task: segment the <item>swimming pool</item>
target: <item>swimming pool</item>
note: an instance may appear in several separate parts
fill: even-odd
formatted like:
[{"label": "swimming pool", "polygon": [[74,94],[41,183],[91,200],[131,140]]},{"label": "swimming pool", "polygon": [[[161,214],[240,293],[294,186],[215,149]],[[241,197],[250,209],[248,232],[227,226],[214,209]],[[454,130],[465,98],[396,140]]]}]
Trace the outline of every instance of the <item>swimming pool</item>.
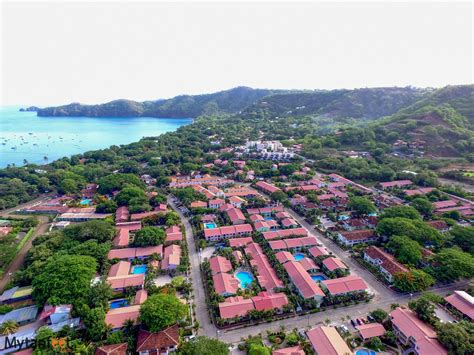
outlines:
[{"label": "swimming pool", "polygon": [[244,271],[240,271],[236,273],[235,276],[240,282],[240,288],[245,289],[252,283],[254,279],[252,274],[248,272]]},{"label": "swimming pool", "polygon": [[297,253],[293,255],[295,260],[298,261],[302,260],[305,256],[303,253]]},{"label": "swimming pool", "polygon": [[125,299],[121,299],[117,300],[111,301],[109,305],[110,309],[113,309],[120,308],[128,306],[128,301]]},{"label": "swimming pool", "polygon": [[82,200],[81,200],[80,204],[83,205],[89,205],[91,201],[90,199],[84,199]]},{"label": "swimming pool", "polygon": [[208,223],[204,223],[204,227],[207,229],[217,228],[215,227],[217,227],[215,223],[214,222],[210,222]]},{"label": "swimming pool", "polygon": [[267,217],[263,219],[267,221],[273,220],[273,218],[271,217]]},{"label": "swimming pool", "polygon": [[356,355],[376,355],[376,352],[372,350],[367,349],[363,348],[365,349],[360,349],[355,352]]},{"label": "swimming pool", "polygon": [[314,281],[318,282],[320,281],[327,280],[327,278],[323,275],[312,275],[311,277]]},{"label": "swimming pool", "polygon": [[133,274],[145,274],[147,271],[147,265],[137,265],[133,267],[132,275]]}]

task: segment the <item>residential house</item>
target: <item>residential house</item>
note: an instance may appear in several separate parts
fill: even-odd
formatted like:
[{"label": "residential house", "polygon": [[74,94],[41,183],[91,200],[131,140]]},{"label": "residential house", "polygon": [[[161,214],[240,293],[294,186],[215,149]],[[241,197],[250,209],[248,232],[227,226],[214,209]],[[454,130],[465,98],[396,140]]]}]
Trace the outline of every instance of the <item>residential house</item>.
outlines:
[{"label": "residential house", "polygon": [[324,269],[330,272],[333,272],[337,270],[347,270],[348,268],[339,258],[332,256],[329,257],[323,260],[322,264]]},{"label": "residential house", "polygon": [[147,355],[156,354],[165,355],[175,351],[179,344],[179,326],[175,324],[164,329],[158,332],[150,332],[143,329],[139,330],[137,341],[136,352],[140,355]]},{"label": "residential house", "polygon": [[320,258],[325,257],[330,255],[330,254],[326,248],[322,246],[315,246],[311,248],[307,251],[315,258]]},{"label": "residential house", "polygon": [[376,241],[377,237],[374,230],[368,229],[363,230],[347,231],[341,231],[337,233],[337,239],[343,244],[348,247],[351,247],[358,244],[365,243],[371,243]]},{"label": "residential house", "polygon": [[30,306],[15,309],[7,313],[0,316],[0,326],[5,322],[10,320],[15,321],[19,326],[24,325],[35,321],[38,313],[38,307],[34,305]]},{"label": "residential house", "polygon": [[33,290],[32,286],[29,286],[21,287],[16,286],[14,287],[4,291],[2,295],[0,297],[0,305],[5,304],[14,304],[28,300],[32,298],[32,294]]},{"label": "residential house", "polygon": [[367,284],[365,282],[361,277],[353,275],[343,277],[334,279],[324,280],[321,283],[322,288],[328,292],[332,296],[336,296],[349,294],[356,293],[366,292],[368,288]]},{"label": "residential house", "polygon": [[215,275],[219,273],[227,273],[231,271],[232,271],[232,265],[230,261],[229,260],[222,256],[214,256],[209,259],[209,262],[212,275]]},{"label": "residential house", "polygon": [[406,346],[410,346],[413,352],[419,355],[431,355],[435,354],[440,355],[447,355],[448,351],[444,348],[438,340],[436,332],[432,327],[419,319],[414,312],[408,309],[398,307],[389,314],[392,322],[393,330],[399,341],[401,343]]},{"label": "residential house", "polygon": [[283,264],[283,265],[288,274],[290,278],[292,283],[300,295],[305,299],[312,299],[316,301],[320,305],[325,295],[324,293],[300,263],[295,261],[289,261]]},{"label": "residential house", "polygon": [[360,336],[364,341],[366,341],[375,337],[379,337],[383,336],[386,332],[386,331],[383,325],[379,323],[368,323],[370,324],[365,324],[357,326],[356,329],[357,329]]},{"label": "residential house", "polygon": [[114,259],[126,259],[130,260],[135,259],[144,259],[150,257],[154,254],[156,254],[161,257],[163,253],[163,248],[162,244],[157,246],[141,247],[133,248],[115,249],[109,250],[108,257],[109,260]]},{"label": "residential house", "polygon": [[194,201],[190,203],[190,208],[207,208],[207,206],[208,206],[206,202],[198,200],[199,201]]},{"label": "residential house", "polygon": [[108,311],[105,318],[105,323],[110,326],[112,330],[117,330],[122,328],[127,320],[131,320],[137,325],[139,316],[140,305],[131,305],[131,306],[115,308]]},{"label": "residential house", "polygon": [[319,326],[315,328],[310,330],[306,333],[309,340],[316,354],[317,355],[349,355],[353,354],[343,338],[339,334],[336,329],[332,327],[323,326]]},{"label": "residential house", "polygon": [[469,320],[474,321],[474,297],[470,296],[467,292],[463,291],[455,291],[452,295],[445,297],[446,302],[452,307],[453,307],[462,314]]},{"label": "residential house", "polygon": [[383,190],[385,190],[395,188],[402,188],[408,186],[413,185],[413,182],[410,180],[395,180],[397,181],[385,182],[381,182],[380,185]]},{"label": "residential house", "polygon": [[267,256],[264,254],[260,245],[253,242],[246,245],[245,250],[245,254],[251,257],[250,264],[257,269],[257,279],[260,286],[268,291],[271,291],[276,288],[283,288],[284,284],[278,277],[275,271],[268,260]]},{"label": "residential house", "polygon": [[243,205],[245,205],[246,201],[242,198],[238,196],[233,196],[229,197],[229,203],[236,208],[242,208]]},{"label": "residential house", "polygon": [[281,189],[277,187],[272,184],[268,183],[264,181],[260,181],[256,183],[256,187],[268,194],[272,194],[272,193],[277,191],[281,191]]},{"label": "residential house", "polygon": [[240,224],[242,225],[229,226],[225,226],[216,228],[206,229],[204,231],[204,236],[207,241],[218,241],[239,236],[243,236],[251,234],[253,230],[251,224]]},{"label": "residential house", "polygon": [[253,240],[251,237],[243,237],[241,238],[234,238],[229,240],[229,245],[231,248],[235,248],[244,247],[248,244],[254,241]]},{"label": "residential house", "polygon": [[283,293],[276,293],[260,292],[258,295],[250,298],[246,298],[239,296],[226,298],[224,302],[219,303],[219,309],[220,317],[224,319],[230,319],[238,317],[245,317],[250,311],[255,310],[262,311],[267,310],[276,310],[277,313],[282,311],[284,306],[288,304],[287,296]]},{"label": "residential house", "polygon": [[308,236],[308,231],[304,228],[300,227],[300,228],[285,229],[281,230],[277,230],[266,232],[263,233],[263,237],[267,240],[277,239],[290,237],[293,236]]},{"label": "residential house", "polygon": [[395,260],[394,256],[387,253],[383,251],[379,248],[374,246],[370,246],[365,250],[364,255],[364,260],[377,267],[384,276],[388,282],[393,283],[395,274],[401,272],[408,272],[409,270],[400,263]]},{"label": "residential house", "polygon": [[288,347],[280,349],[274,350],[273,349],[272,355],[305,355],[305,353],[302,347],[298,345],[299,346]]},{"label": "residential house", "polygon": [[226,212],[230,220],[233,225],[240,225],[245,224],[246,220],[244,215],[242,211],[239,209],[234,207],[229,209]]},{"label": "residential house", "polygon": [[127,355],[128,344],[126,343],[117,343],[119,344],[104,345],[97,348],[95,352],[95,355]]},{"label": "residential house", "polygon": [[216,293],[222,296],[227,297],[235,295],[240,285],[238,280],[234,276],[227,273],[220,273],[213,275],[213,282]]},{"label": "residential house", "polygon": [[127,206],[122,206],[118,208],[115,213],[115,221],[116,223],[121,222],[127,222],[129,219],[129,211]]},{"label": "residential house", "polygon": [[182,232],[180,227],[176,225],[173,225],[165,230],[166,236],[166,243],[169,244],[175,242],[180,242],[182,239]]},{"label": "residential house", "polygon": [[167,270],[169,271],[174,270],[180,265],[181,251],[181,246],[176,244],[172,244],[164,248],[163,257],[161,264],[161,269],[163,270]]},{"label": "residential house", "polygon": [[221,206],[225,204],[225,200],[218,198],[217,199],[213,199],[208,201],[209,208],[215,209],[219,209]]}]

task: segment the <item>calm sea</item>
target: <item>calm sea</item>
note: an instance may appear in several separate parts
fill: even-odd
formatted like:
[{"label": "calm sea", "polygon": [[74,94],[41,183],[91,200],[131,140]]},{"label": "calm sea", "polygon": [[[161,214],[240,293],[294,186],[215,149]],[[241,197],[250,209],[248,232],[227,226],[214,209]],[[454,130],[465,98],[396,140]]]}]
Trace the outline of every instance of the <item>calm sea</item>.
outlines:
[{"label": "calm sea", "polygon": [[20,107],[0,107],[0,167],[4,167],[10,164],[23,165],[25,159],[30,163],[44,164],[63,157],[85,152],[91,150],[106,148],[110,146],[130,143],[134,142],[145,136],[157,136],[163,133],[175,130],[179,127],[191,123],[192,119],[188,118],[178,119],[142,117],[136,118],[112,118],[64,117],[37,117],[35,112],[19,112]]}]

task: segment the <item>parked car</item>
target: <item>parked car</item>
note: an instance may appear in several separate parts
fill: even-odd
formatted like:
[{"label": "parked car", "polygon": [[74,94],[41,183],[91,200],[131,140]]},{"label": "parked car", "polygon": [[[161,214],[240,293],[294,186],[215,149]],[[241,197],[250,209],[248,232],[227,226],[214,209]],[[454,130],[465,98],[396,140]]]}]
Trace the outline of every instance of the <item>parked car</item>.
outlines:
[{"label": "parked car", "polygon": [[363,323],[361,319],[359,318],[356,319],[358,325],[362,325]]},{"label": "parked car", "polygon": [[373,318],[371,315],[368,315],[367,318],[370,322],[375,322],[374,316]]},{"label": "parked car", "polygon": [[350,320],[350,321],[353,327],[356,327],[357,326],[357,322],[353,319]]}]

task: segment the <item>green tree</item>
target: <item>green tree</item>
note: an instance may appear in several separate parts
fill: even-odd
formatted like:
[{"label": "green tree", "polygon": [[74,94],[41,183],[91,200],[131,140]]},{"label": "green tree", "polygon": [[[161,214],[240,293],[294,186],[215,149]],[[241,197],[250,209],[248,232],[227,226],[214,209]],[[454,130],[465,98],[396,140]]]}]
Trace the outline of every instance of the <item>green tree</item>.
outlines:
[{"label": "green tree", "polygon": [[380,235],[390,237],[394,235],[402,235],[407,236],[416,241],[422,245],[429,245],[440,246],[444,243],[445,239],[441,233],[421,220],[413,220],[405,218],[397,217],[395,218],[383,218],[377,225],[376,231]]},{"label": "green tree", "polygon": [[84,304],[89,294],[91,281],[96,272],[97,266],[96,260],[88,256],[65,255],[55,257],[46,264],[41,273],[34,278],[32,283],[33,289],[33,298],[37,304],[42,305],[48,303],[52,305],[69,304],[77,305]]},{"label": "green tree", "polygon": [[148,226],[150,227],[145,227],[135,233],[134,245],[139,247],[152,246],[163,244],[166,236],[164,230],[160,228],[156,227],[152,227]]},{"label": "green tree", "polygon": [[457,280],[461,278],[470,278],[474,276],[474,257],[471,255],[456,248],[446,248],[448,249],[443,249],[434,256],[433,265],[435,277],[439,280],[447,282]]},{"label": "green tree", "polygon": [[425,290],[433,285],[435,281],[433,277],[425,272],[421,270],[414,269],[407,272],[396,273],[394,277],[394,286],[398,289],[403,292],[416,292]]},{"label": "green tree", "polygon": [[269,348],[262,344],[252,344],[249,349],[248,354],[249,355],[271,355],[271,353],[270,348]]},{"label": "green tree", "polygon": [[271,193],[270,197],[273,201],[277,201],[282,202],[288,199],[287,195],[283,192],[284,191],[278,190]]},{"label": "green tree", "polygon": [[108,328],[105,322],[105,318],[106,314],[105,310],[101,307],[98,307],[87,310],[83,320],[86,331],[87,338],[93,341],[99,341],[103,339],[106,335]]},{"label": "green tree", "polygon": [[383,344],[379,337],[374,337],[370,339],[370,340],[367,344],[367,345],[369,348],[377,351],[382,349],[383,348]]},{"label": "green tree", "polygon": [[182,320],[187,315],[187,306],[180,302],[179,299],[172,295],[162,294],[153,294],[140,306],[140,319],[142,324],[151,332],[156,332],[161,330]]},{"label": "green tree", "polygon": [[27,217],[27,218],[23,220],[23,227],[28,228],[36,227],[39,223],[39,221],[37,217]]},{"label": "green tree", "polygon": [[133,186],[129,187],[124,187],[115,197],[116,203],[120,206],[125,206],[141,204],[148,204],[148,199],[144,191],[138,187]]},{"label": "green tree", "polygon": [[369,314],[375,319],[375,321],[379,323],[383,323],[388,317],[388,313],[382,309],[377,309],[373,311]]},{"label": "green tree", "polygon": [[45,326],[41,326],[36,332],[35,341],[36,339],[36,349],[39,350],[45,350],[47,351],[52,352],[52,347],[51,340],[54,336],[54,333],[49,327]]},{"label": "green tree", "polygon": [[400,206],[393,206],[385,209],[381,215],[380,218],[381,220],[385,218],[394,218],[398,217],[415,220],[420,220],[421,218],[420,213],[414,207],[410,206],[402,205],[398,205]]},{"label": "green tree", "polygon": [[67,227],[63,230],[63,234],[67,237],[71,239],[76,240],[80,242],[84,242],[88,240],[95,240],[100,243],[104,243],[113,239],[115,235],[115,231],[114,227],[110,223],[106,221],[97,220],[93,220],[73,225]]},{"label": "green tree", "polygon": [[434,323],[436,319],[435,311],[435,307],[431,301],[423,297],[417,299],[409,302],[409,308],[414,311],[421,320],[430,324]]},{"label": "green tree", "polygon": [[404,236],[393,236],[387,245],[387,248],[393,251],[396,258],[400,262],[408,264],[415,265],[421,260],[422,256],[422,249],[419,244],[408,237]]},{"label": "green tree", "polygon": [[349,199],[349,202],[348,207],[352,210],[354,210],[356,214],[361,215],[368,215],[368,214],[376,212],[376,208],[372,201],[365,197],[358,196],[354,196]]},{"label": "green tree", "polygon": [[226,355],[230,353],[227,344],[224,343],[216,339],[203,336],[199,336],[193,341],[187,342],[183,342],[180,348],[180,353],[183,355],[199,355],[203,354],[210,355]]},{"label": "green tree", "polygon": [[13,320],[5,320],[0,326],[0,334],[3,335],[9,335],[14,333],[18,331],[19,326],[17,322]]},{"label": "green tree", "polygon": [[113,291],[109,283],[104,279],[92,285],[89,291],[88,299],[88,303],[89,307],[101,307],[105,310],[108,310],[109,305],[108,301],[113,297]]},{"label": "green tree", "polygon": [[99,193],[104,194],[110,194],[114,191],[117,191],[128,185],[132,186],[136,186],[141,188],[145,188],[145,185],[136,174],[112,174],[101,178],[98,181],[99,188],[98,189]]},{"label": "green tree", "polygon": [[73,179],[69,178],[62,180],[58,187],[58,191],[63,194],[67,195],[76,193],[80,190],[79,189],[77,182]]},{"label": "green tree", "polygon": [[421,214],[425,216],[431,216],[431,215],[433,211],[433,206],[431,202],[428,199],[419,197],[420,198],[415,198],[411,203],[412,206]]},{"label": "green tree", "polygon": [[450,354],[463,355],[474,354],[474,324],[466,321],[462,321],[456,324],[448,323],[444,323],[440,325],[437,333],[438,339],[448,350]]},{"label": "green tree", "polygon": [[115,213],[118,207],[116,202],[112,200],[107,200],[100,202],[96,207],[96,212],[99,213]]},{"label": "green tree", "polygon": [[464,227],[457,225],[452,227],[449,233],[452,238],[452,243],[458,246],[464,251],[469,253],[474,254],[474,227]]}]

